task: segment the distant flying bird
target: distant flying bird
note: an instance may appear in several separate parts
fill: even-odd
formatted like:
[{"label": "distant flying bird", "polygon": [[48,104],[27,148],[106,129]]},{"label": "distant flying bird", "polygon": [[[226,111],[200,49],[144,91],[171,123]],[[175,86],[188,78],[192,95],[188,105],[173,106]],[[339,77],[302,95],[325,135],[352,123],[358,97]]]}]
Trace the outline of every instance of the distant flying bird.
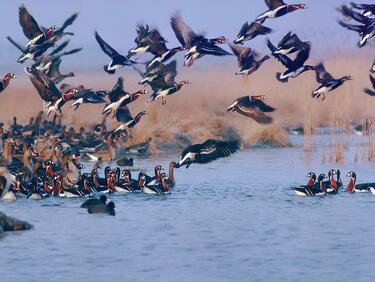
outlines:
[{"label": "distant flying bird", "polygon": [[360,39],[358,43],[358,47],[360,48],[366,45],[367,41],[375,36],[375,19],[373,18],[367,17],[350,9],[345,6],[342,6],[342,13],[347,17],[349,17],[356,21],[360,23],[360,25],[350,24],[347,23],[341,20],[338,23],[345,28],[349,30],[357,32],[360,36]]},{"label": "distant flying bird", "polygon": [[193,64],[195,60],[205,55],[209,55],[220,56],[230,55],[230,53],[215,44],[223,44],[226,40],[224,36],[216,37],[218,38],[209,39],[205,38],[202,34],[197,34],[184,22],[179,14],[174,14],[171,18],[170,22],[173,30],[178,40],[182,46],[187,52],[185,55],[185,61],[184,65],[189,67]]},{"label": "distant flying bird", "polygon": [[134,61],[130,60],[128,56],[124,56],[120,54],[101,38],[99,34],[95,31],[95,37],[100,47],[105,54],[111,58],[111,62],[107,65],[104,66],[104,70],[108,73],[113,75],[116,71],[116,70],[121,68],[125,66],[130,66],[135,63]]},{"label": "distant flying bird", "polygon": [[250,24],[246,21],[242,26],[238,34],[236,39],[232,42],[235,44],[244,44],[244,40],[245,41],[251,40],[258,36],[268,34],[272,32],[272,29],[261,24],[257,22],[253,22]]},{"label": "distant flying bird", "polygon": [[217,159],[227,157],[234,153],[238,150],[240,145],[238,141],[221,141],[209,139],[203,143],[199,144],[191,145],[184,149],[180,156],[180,160],[176,166],[180,167],[185,165],[187,169],[192,163],[198,163],[202,164],[211,162]]},{"label": "distant flying bird", "polygon": [[9,84],[11,79],[15,78],[16,77],[14,73],[7,73],[2,80],[1,78],[0,81],[0,93],[4,91],[4,90]]},{"label": "distant flying bird", "polygon": [[375,96],[375,79],[370,73],[369,78],[372,85],[372,90],[368,88],[364,88],[363,90],[366,94],[371,96]]},{"label": "distant flying bird", "polygon": [[352,2],[350,2],[350,5],[355,9],[362,10],[361,14],[364,16],[368,17],[373,16],[375,15],[375,4],[360,4]]},{"label": "distant flying bird", "polygon": [[239,46],[240,45],[230,44],[230,48],[231,48],[233,52],[237,57],[239,69],[239,71],[234,74],[239,75],[246,75],[246,76],[251,74],[258,70],[263,63],[270,58],[267,54],[263,58],[259,59],[259,55],[253,50],[251,48]]},{"label": "distant flying bird", "polygon": [[276,53],[277,49],[271,42],[268,38],[267,41],[267,45],[270,50],[275,58],[288,69],[282,73],[276,73],[276,77],[279,81],[284,83],[288,82],[289,78],[295,78],[305,72],[310,70],[314,70],[314,67],[309,65],[305,65],[305,63],[309,57],[310,49],[310,45],[307,45],[307,47],[300,50],[296,57],[293,61],[286,55],[280,54],[281,53]]},{"label": "distant flying bird", "polygon": [[317,89],[312,92],[312,97],[314,98],[318,98],[322,95],[322,100],[325,100],[326,96],[325,96],[328,92],[332,91],[341,86],[344,82],[348,80],[352,80],[352,76],[343,76],[342,78],[338,79],[333,78],[333,76],[327,72],[323,64],[321,63],[315,67],[316,77],[316,81],[321,84]]},{"label": "distant flying bird", "polygon": [[122,131],[127,129],[128,128],[133,128],[140,120],[143,116],[147,114],[147,112],[146,111],[142,111],[138,113],[135,117],[132,116],[127,106],[124,106],[119,109],[118,110],[116,116],[118,121],[121,122],[122,122],[122,124],[116,128],[114,132]]},{"label": "distant flying bird", "polygon": [[263,124],[267,124],[272,123],[273,118],[264,113],[270,113],[275,111],[275,108],[271,107],[262,101],[268,98],[264,95],[260,95],[258,96],[247,96],[241,97],[236,100],[228,107],[227,111],[231,111],[235,112],[235,111],[245,116],[249,117],[253,119],[257,122]]},{"label": "distant flying bird", "polygon": [[307,5],[303,4],[293,4],[287,5],[284,1],[280,0],[265,0],[266,5],[268,6],[269,10],[263,13],[257,17],[256,21],[258,21],[262,23],[267,19],[280,17],[287,14],[288,13],[293,12],[300,9],[307,9]]}]

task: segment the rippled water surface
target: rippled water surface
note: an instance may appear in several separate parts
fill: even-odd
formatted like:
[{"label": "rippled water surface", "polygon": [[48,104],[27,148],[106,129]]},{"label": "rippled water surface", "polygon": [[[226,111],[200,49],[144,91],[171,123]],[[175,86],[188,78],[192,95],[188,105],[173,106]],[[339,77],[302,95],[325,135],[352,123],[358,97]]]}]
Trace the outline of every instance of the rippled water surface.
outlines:
[{"label": "rippled water surface", "polygon": [[[35,226],[31,231],[7,235],[0,240],[0,281],[212,281],[375,281],[374,267],[375,249],[375,197],[370,194],[350,194],[343,192],[336,196],[301,198],[296,196],[288,189],[292,185],[306,182],[306,173],[311,170],[319,172],[329,170],[333,164],[322,165],[320,159],[307,162],[302,161],[300,148],[275,149],[270,148],[252,148],[234,155],[230,158],[205,165],[192,165],[189,169],[181,168],[176,173],[177,184],[171,195],[163,197],[135,194],[111,196],[116,205],[116,216],[90,215],[83,209],[78,208],[82,200],[47,199],[42,201],[18,200],[14,203],[0,203],[0,210],[12,216],[27,220]],[[375,180],[373,163],[348,163],[340,168],[344,173],[354,168],[362,181]],[[167,165],[169,158],[137,161],[137,166],[151,170],[156,163]]]}]

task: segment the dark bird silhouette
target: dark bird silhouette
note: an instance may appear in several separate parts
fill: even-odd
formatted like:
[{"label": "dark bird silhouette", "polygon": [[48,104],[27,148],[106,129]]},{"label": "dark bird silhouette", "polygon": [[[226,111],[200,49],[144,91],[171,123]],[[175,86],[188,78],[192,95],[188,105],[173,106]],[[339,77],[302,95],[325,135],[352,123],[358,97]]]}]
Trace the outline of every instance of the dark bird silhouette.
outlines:
[{"label": "dark bird silhouette", "polygon": [[108,73],[113,75],[116,71],[116,70],[121,68],[125,66],[130,66],[135,63],[135,62],[131,60],[128,56],[124,56],[120,54],[101,38],[99,34],[95,31],[95,37],[100,47],[105,54],[111,58],[111,62],[107,65],[104,66],[104,70]]},{"label": "dark bird silhouette", "polygon": [[7,88],[9,86],[10,80],[16,77],[14,73],[7,73],[2,80],[1,78],[0,81],[0,93],[4,91],[6,87]]}]

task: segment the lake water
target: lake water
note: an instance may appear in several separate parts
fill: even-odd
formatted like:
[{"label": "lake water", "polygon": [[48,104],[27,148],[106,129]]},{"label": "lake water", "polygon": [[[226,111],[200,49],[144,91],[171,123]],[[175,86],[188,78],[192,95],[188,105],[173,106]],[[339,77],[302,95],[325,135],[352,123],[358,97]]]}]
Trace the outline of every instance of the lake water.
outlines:
[{"label": "lake water", "polygon": [[[344,174],[353,169],[357,171],[359,181],[375,181],[375,175],[372,163],[346,161],[345,166],[337,166],[331,163],[322,164],[319,155],[307,162],[301,156],[301,147],[288,148],[249,148],[230,157],[205,165],[192,165],[189,169],[181,168],[176,172],[177,185],[170,195],[164,197],[135,194],[111,196],[116,205],[116,216],[90,215],[83,209],[79,208],[82,200],[47,199],[42,201],[18,200],[13,203],[0,202],[0,210],[11,216],[26,220],[35,225],[32,231],[8,234],[0,240],[0,282],[14,281],[375,281],[374,265],[375,251],[375,197],[371,194],[352,194],[342,192],[335,196],[299,198],[290,189],[291,185],[305,183],[307,171],[326,172],[331,168],[340,168]],[[173,155],[155,160],[139,160],[135,165],[151,170],[158,162],[166,167],[170,158],[177,158]],[[293,141],[298,144],[302,142],[302,137],[296,137]],[[347,178],[343,175],[343,181],[347,184]]]}]

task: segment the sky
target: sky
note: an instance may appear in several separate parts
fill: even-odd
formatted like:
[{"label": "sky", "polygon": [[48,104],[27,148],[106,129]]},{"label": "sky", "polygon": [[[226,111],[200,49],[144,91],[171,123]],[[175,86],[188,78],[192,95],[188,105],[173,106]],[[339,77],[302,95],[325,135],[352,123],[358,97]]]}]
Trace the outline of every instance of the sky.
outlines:
[{"label": "sky", "polygon": [[[175,11],[179,10],[184,20],[197,32],[204,32],[209,37],[224,35],[232,41],[245,21],[250,21],[267,9],[263,0],[234,0],[230,1],[174,0],[143,1],[125,0],[89,1],[77,0],[51,1],[39,0],[1,0],[0,33],[0,74],[7,70],[16,71],[22,70],[23,66],[16,63],[19,53],[5,38],[9,34],[17,41],[24,44],[27,42],[18,23],[18,8],[22,3],[42,26],[48,26],[55,25],[60,26],[66,18],[75,12],[80,12],[79,19],[68,29],[76,34],[69,44],[71,48],[81,47],[85,49],[78,55],[74,55],[64,60],[65,67],[81,70],[101,70],[103,65],[107,63],[108,59],[99,48],[94,38],[94,31],[97,30],[105,40],[121,53],[125,54],[134,45],[135,27],[138,22],[150,24],[159,28],[163,36],[170,41],[169,47],[179,46],[169,23],[169,18]],[[356,50],[357,35],[340,27],[336,22],[340,17],[334,8],[346,1],[339,0],[300,0],[308,5],[309,9],[295,12],[280,18],[266,21],[266,25],[276,30],[270,36],[271,40],[276,41],[289,31],[296,32],[302,39],[311,41],[313,45],[312,55],[330,54],[340,50]],[[245,44],[263,53],[268,52],[265,46],[265,37],[260,37]],[[200,67],[205,64],[200,62],[195,67]],[[217,65],[225,63],[227,58]],[[205,61],[209,62],[212,58]]]}]

